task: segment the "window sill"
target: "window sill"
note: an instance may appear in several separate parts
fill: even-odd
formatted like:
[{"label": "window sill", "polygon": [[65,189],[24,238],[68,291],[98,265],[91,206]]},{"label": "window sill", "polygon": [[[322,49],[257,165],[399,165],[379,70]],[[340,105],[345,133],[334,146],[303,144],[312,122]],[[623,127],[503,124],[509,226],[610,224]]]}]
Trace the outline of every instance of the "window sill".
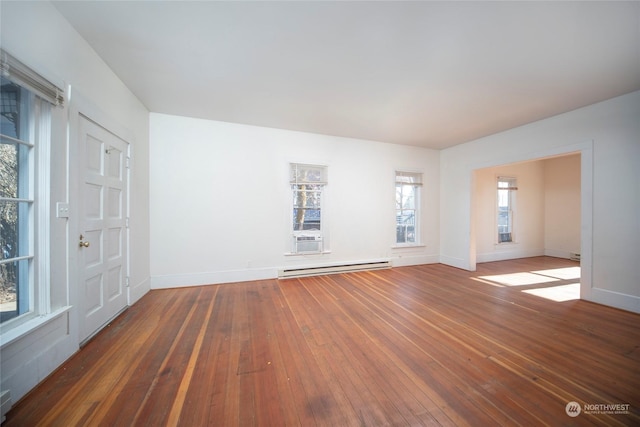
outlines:
[{"label": "window sill", "polygon": [[49,314],[38,316],[12,328],[9,330],[0,334],[0,348],[3,348],[30,333],[36,330],[51,321],[59,317],[70,310],[72,306],[65,306]]},{"label": "window sill", "polygon": [[292,253],[290,252],[284,253],[284,256],[315,256],[329,254],[332,252],[330,251],[324,251],[320,252],[310,252]]},{"label": "window sill", "polygon": [[409,249],[420,248],[424,248],[427,246],[424,244],[406,244],[404,245],[394,245],[390,248],[395,249]]}]

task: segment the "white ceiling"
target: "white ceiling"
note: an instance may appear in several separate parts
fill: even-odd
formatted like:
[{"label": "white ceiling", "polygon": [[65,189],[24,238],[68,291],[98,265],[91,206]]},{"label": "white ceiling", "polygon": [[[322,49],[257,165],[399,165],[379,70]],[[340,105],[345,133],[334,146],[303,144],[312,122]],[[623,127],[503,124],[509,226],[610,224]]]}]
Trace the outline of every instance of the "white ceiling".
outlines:
[{"label": "white ceiling", "polygon": [[447,147],[640,89],[640,2],[340,2],[86,1],[54,1],[57,8],[150,111],[208,119],[435,148]]}]

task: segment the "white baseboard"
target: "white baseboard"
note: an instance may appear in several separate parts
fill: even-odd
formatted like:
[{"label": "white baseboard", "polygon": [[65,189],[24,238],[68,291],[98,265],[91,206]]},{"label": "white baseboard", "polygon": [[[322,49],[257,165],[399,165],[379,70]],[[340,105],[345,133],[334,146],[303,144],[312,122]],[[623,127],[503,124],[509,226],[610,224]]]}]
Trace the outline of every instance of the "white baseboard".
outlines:
[{"label": "white baseboard", "polygon": [[571,259],[573,253],[579,253],[579,251],[572,252],[564,250],[551,249],[545,248],[544,253],[545,256],[548,256],[558,258]]},{"label": "white baseboard", "polygon": [[150,290],[150,278],[146,278],[141,282],[129,288],[129,305],[133,305],[136,302]]},{"label": "white baseboard", "polygon": [[204,285],[230,283],[277,278],[278,273],[276,268],[262,268],[260,269],[255,269],[235,270],[174,275],[154,276],[151,277],[151,289],[163,289]]},{"label": "white baseboard", "polygon": [[443,264],[451,266],[457,268],[469,271],[470,269],[469,260],[443,255],[439,256],[439,262]]},{"label": "white baseboard", "polygon": [[11,407],[12,405],[11,393],[10,390],[4,390],[0,392],[0,423],[5,421],[5,415]]},{"label": "white baseboard", "polygon": [[596,303],[609,306],[636,313],[640,313],[640,297],[631,295],[624,294],[617,292],[599,288],[592,288],[590,291],[590,295],[585,295],[583,299]]},{"label": "white baseboard", "polygon": [[439,256],[435,255],[417,255],[413,256],[409,255],[403,255],[399,256],[392,257],[391,261],[393,267],[398,267],[418,265],[439,263]]},{"label": "white baseboard", "polygon": [[[151,289],[163,289],[206,285],[252,281],[257,280],[273,279],[278,277],[278,268],[257,268],[255,269],[233,270],[200,273],[154,276],[150,279]],[[396,267],[436,263],[440,262],[437,255],[414,255],[405,255],[399,256],[391,258],[392,266]],[[369,261],[358,261],[361,262],[371,262]],[[317,265],[322,266],[327,263]]]},{"label": "white baseboard", "polygon": [[488,253],[478,254],[476,259],[477,263],[491,262],[522,258],[541,256],[545,255],[545,251],[542,249],[534,249],[522,250],[515,248],[512,250],[507,250],[492,252]]}]

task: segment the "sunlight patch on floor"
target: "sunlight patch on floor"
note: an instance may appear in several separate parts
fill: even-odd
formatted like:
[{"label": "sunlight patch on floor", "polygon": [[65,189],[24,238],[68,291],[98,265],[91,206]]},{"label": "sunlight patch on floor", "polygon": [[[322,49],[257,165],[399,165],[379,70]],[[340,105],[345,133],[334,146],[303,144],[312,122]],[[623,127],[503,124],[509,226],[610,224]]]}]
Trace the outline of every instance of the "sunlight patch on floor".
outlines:
[{"label": "sunlight patch on floor", "polygon": [[558,302],[563,302],[572,300],[576,300],[580,298],[580,282],[571,284],[556,286],[532,289],[522,291],[526,293]]},{"label": "sunlight patch on floor", "polygon": [[501,275],[481,276],[479,278],[506,286],[522,286],[536,284],[548,283],[561,280],[557,278],[544,275],[526,272],[518,272],[520,273],[505,274]]},{"label": "sunlight patch on floor", "polygon": [[531,273],[542,275],[559,279],[564,280],[573,280],[580,279],[581,271],[579,265],[574,267],[570,267],[562,268],[534,271]]},{"label": "sunlight patch on floor", "polygon": [[580,266],[558,268],[506,274],[481,276],[472,279],[480,282],[499,287],[524,287],[521,291],[525,293],[557,302],[561,302],[580,299],[580,279],[581,273]]}]

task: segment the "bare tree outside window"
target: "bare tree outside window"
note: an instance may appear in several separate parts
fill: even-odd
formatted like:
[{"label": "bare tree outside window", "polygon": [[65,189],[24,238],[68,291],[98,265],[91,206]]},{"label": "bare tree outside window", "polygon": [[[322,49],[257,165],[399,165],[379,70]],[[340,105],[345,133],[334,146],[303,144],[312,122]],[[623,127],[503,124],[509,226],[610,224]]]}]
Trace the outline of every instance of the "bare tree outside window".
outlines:
[{"label": "bare tree outside window", "polygon": [[[18,144],[6,143],[4,137],[0,147],[0,209],[0,260],[15,258],[17,251],[18,203],[9,199],[18,199]],[[1,126],[0,130],[3,136],[20,139],[19,107],[20,103],[20,87],[3,79],[1,89],[0,119]],[[17,268],[15,263],[2,263],[0,267],[0,306],[6,308],[16,301]]]}]

